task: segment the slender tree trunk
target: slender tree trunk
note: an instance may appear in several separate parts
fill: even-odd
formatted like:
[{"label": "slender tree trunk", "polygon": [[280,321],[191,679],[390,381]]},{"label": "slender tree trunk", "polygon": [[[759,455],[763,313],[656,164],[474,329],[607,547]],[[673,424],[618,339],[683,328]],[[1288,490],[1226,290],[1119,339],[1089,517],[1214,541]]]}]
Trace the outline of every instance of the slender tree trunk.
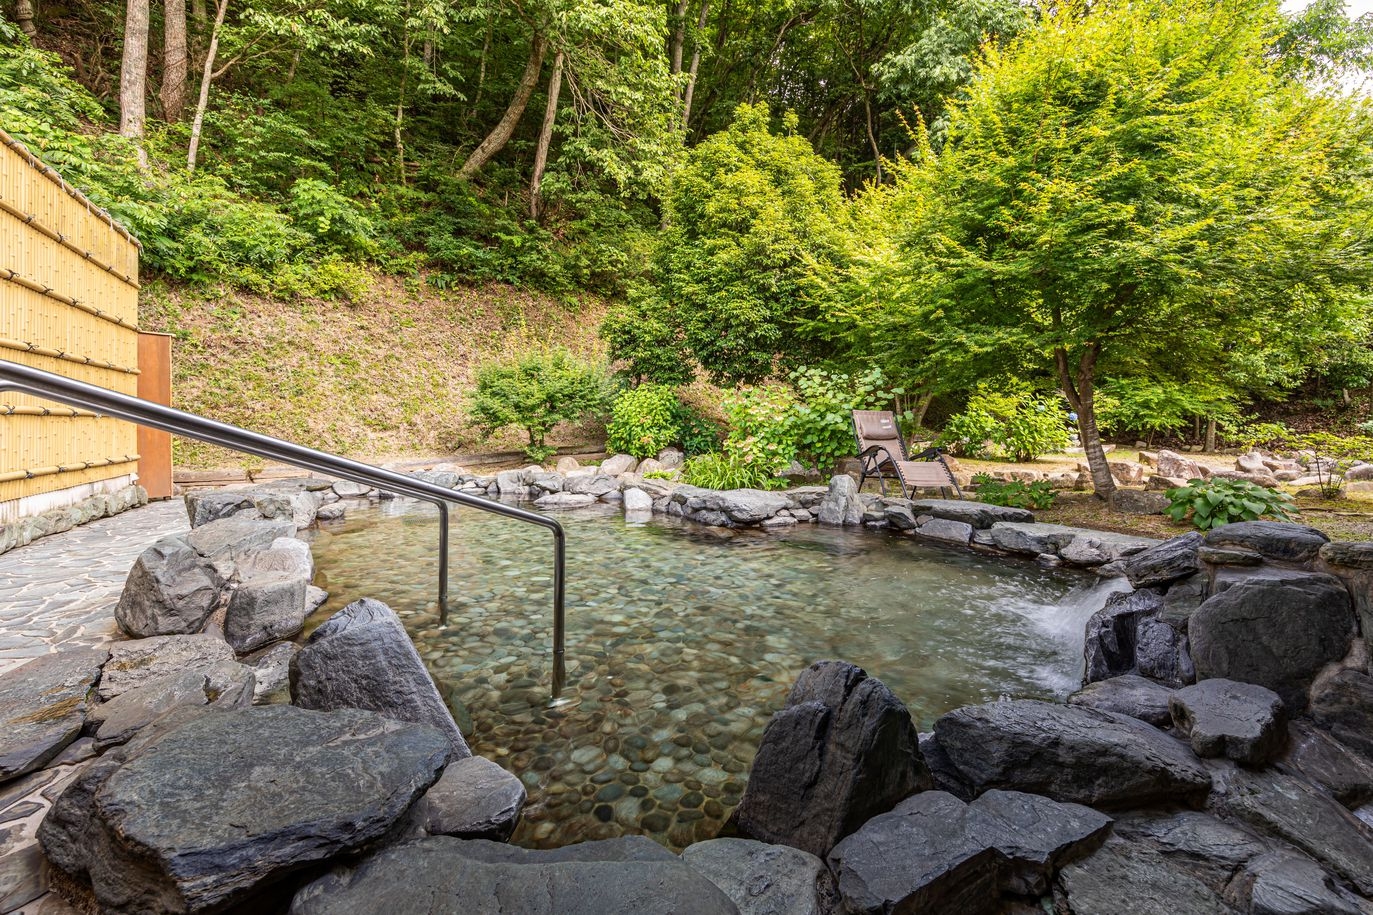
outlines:
[{"label": "slender tree trunk", "polygon": [[180,120],[184,109],[187,77],[187,20],[185,0],[165,0],[164,21],[164,47],[163,76],[160,94],[165,121],[172,122]]},{"label": "slender tree trunk", "polygon": [[1116,488],[1101,440],[1095,414],[1094,393],[1094,379],[1095,365],[1100,352],[1100,344],[1090,343],[1080,358],[1075,373],[1070,366],[1068,354],[1064,348],[1055,348],[1055,360],[1061,386],[1072,408],[1078,415],[1078,428],[1096,496],[1107,501]]},{"label": "slender tree trunk", "polygon": [[874,158],[874,163],[876,171],[876,179],[879,184],[883,181],[883,174],[880,149],[875,131],[873,110],[870,90],[865,85],[864,90],[865,123],[867,135]]},{"label": "slender tree trunk", "polygon": [[1212,453],[1216,452],[1217,425],[1214,418],[1208,418],[1207,423],[1204,447],[1204,451],[1208,453]]},{"label": "slender tree trunk", "polygon": [[37,36],[35,21],[35,8],[32,0],[17,0],[15,10],[15,21],[23,33],[31,39]]},{"label": "slender tree trunk", "polygon": [[682,128],[684,132],[688,129],[694,94],[701,57],[701,46],[700,35],[706,24],[711,0],[703,0],[697,23],[697,33],[694,43],[693,52],[689,69],[688,80],[684,93],[682,123]]},{"label": "slender tree trunk", "polygon": [[689,8],[690,0],[679,0],[674,12],[673,27],[669,51],[670,65],[670,72],[674,77],[682,72],[682,66],[686,27],[685,20],[686,14]]},{"label": "slender tree trunk", "polygon": [[208,104],[210,90],[214,75],[214,65],[217,52],[220,33],[227,10],[228,0],[217,0],[217,10],[209,44],[203,66],[197,106],[193,121],[187,161],[187,169],[190,174],[195,170],[204,117]]},{"label": "slender tree trunk", "polygon": [[918,396],[913,418],[914,425],[917,427],[923,427],[925,418],[935,396],[929,392]]},{"label": "slender tree trunk", "polygon": [[512,136],[536,86],[546,48],[546,42],[542,36],[535,32],[532,40],[529,58],[516,91],[502,118],[486,137],[472,152],[459,170],[460,177],[469,179],[503,148]]},{"label": "slender tree trunk", "polygon": [[149,28],[149,0],[127,0],[120,84],[120,135],[139,141],[139,163],[146,168],[147,160],[141,142],[145,132],[146,110],[146,92]]},{"label": "slender tree trunk", "polygon": [[549,82],[546,107],[537,145],[531,182],[530,203],[531,218],[539,220],[541,204],[541,184],[546,165],[555,122],[564,66],[564,53],[560,49],[556,54]]}]

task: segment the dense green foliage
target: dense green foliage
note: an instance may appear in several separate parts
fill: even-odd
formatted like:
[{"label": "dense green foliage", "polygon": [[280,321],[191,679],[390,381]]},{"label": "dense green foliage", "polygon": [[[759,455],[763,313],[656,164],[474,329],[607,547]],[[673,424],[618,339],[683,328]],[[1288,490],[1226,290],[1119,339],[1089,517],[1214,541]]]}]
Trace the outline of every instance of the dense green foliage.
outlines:
[{"label": "dense green foliage", "polygon": [[639,458],[655,457],[661,450],[677,443],[679,438],[675,407],[678,401],[675,391],[665,386],[644,385],[623,392],[615,400],[607,430],[607,450],[614,453],[624,453]]},{"label": "dense green foliage", "polygon": [[747,460],[736,453],[728,451],[699,455],[688,460],[683,468],[682,479],[689,485],[720,490],[743,489],[775,489],[784,485],[784,481],[768,472],[762,465]]},{"label": "dense green foliage", "polygon": [[558,424],[601,413],[607,405],[609,392],[605,367],[580,359],[563,348],[526,353],[513,360],[490,363],[479,367],[469,410],[469,420],[488,433],[512,426],[522,429],[527,435],[526,455],[534,462],[546,461],[556,449],[546,444],[546,435]]},{"label": "dense green foliage", "polygon": [[959,454],[975,457],[1006,457],[1019,462],[1028,462],[1046,454],[1063,451],[1069,444],[1068,422],[1059,399],[1051,397],[1035,396],[1027,386],[1011,384],[1000,390],[984,385],[978,387],[962,412],[951,417],[937,443],[947,447]]},{"label": "dense green foliage", "polygon": [[1042,480],[1029,483],[1018,481],[1001,481],[985,473],[973,474],[972,482],[976,487],[978,499],[989,504],[1039,510],[1044,510],[1052,507],[1056,494],[1049,481]]},{"label": "dense green foliage", "polygon": [[1267,518],[1282,521],[1290,520],[1289,513],[1296,508],[1290,496],[1246,480],[1215,478],[1205,481],[1193,480],[1186,486],[1168,490],[1167,495],[1172,503],[1164,513],[1177,523],[1189,519],[1199,530],[1207,530],[1236,521],[1249,521]]}]

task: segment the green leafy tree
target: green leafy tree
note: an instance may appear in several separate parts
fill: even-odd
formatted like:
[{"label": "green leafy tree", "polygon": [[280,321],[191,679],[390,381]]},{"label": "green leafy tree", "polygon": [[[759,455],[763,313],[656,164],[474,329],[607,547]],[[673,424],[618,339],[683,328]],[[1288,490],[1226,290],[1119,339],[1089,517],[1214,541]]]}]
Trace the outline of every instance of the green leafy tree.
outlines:
[{"label": "green leafy tree", "polygon": [[897,181],[904,215],[901,255],[908,278],[903,296],[881,310],[880,333],[915,335],[935,375],[1002,374],[1006,369],[1051,371],[1076,414],[1097,495],[1106,497],[1114,488],[1099,434],[1095,401],[1098,376],[1127,377],[1152,371],[1180,381],[1209,377],[1217,384],[1249,384],[1252,367],[1291,358],[1358,315],[1373,269],[1368,224],[1373,131],[1367,106],[1285,81],[1269,60],[1267,38],[1278,19],[1274,4],[1260,0],[1215,4],[1196,0],[1070,3],[1056,7],[1052,20],[1003,50],[991,49],[950,122],[948,142],[938,156],[929,149]]},{"label": "green leafy tree", "polygon": [[600,413],[606,408],[609,391],[604,368],[560,348],[526,353],[513,360],[490,363],[479,367],[469,412],[470,420],[487,434],[512,426],[522,429],[529,438],[524,452],[532,461],[543,462],[556,450],[546,444],[546,436],[557,425]]}]

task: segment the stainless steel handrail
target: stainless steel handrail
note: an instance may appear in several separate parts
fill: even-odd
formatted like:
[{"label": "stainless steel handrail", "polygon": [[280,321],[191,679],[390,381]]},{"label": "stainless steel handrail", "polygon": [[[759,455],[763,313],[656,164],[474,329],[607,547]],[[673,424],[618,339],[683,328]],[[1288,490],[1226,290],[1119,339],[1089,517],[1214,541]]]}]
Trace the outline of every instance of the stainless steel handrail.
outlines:
[{"label": "stainless steel handrail", "polygon": [[444,488],[423,480],[312,449],[0,358],[0,391],[13,391],[55,401],[160,430],[418,499],[437,505],[440,515],[439,593],[440,624],[446,624],[448,609],[448,503],[458,504],[547,528],[554,536],[554,595],[552,701],[559,701],[565,682],[564,642],[565,638],[565,533],[558,521],[543,515]]}]

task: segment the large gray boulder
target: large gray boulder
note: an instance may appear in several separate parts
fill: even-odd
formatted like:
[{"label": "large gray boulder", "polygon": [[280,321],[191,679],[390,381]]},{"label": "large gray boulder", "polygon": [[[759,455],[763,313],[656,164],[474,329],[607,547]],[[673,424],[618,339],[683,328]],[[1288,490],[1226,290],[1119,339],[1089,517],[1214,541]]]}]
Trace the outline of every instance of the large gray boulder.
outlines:
[{"label": "large gray boulder", "polygon": [[804,671],[791,691],[785,708],[774,714],[765,731],[742,798],[729,820],[742,836],[786,844],[820,856],[876,814],[889,810],[900,800],[932,784],[918,747],[918,736],[906,708],[883,683],[850,663],[822,660]]},{"label": "large gray boulder", "polygon": [[1268,845],[1240,827],[1199,811],[1143,811],[1118,817],[1114,825],[1114,834],[1138,847],[1145,847],[1180,865],[1214,889],[1222,889],[1233,875],[1250,860],[1267,851]]},{"label": "large gray boulder", "polygon": [[1081,915],[1235,915],[1218,893],[1183,867],[1149,847],[1112,837],[1095,853],[1064,868],[1057,878],[1054,893],[1057,910]]},{"label": "large gray boulder", "polygon": [[1310,858],[1284,849],[1255,858],[1227,889],[1226,897],[1243,912],[1259,915],[1366,915],[1368,909],[1359,899],[1339,885],[1327,871]]},{"label": "large gray boulder", "polygon": [[1195,802],[1206,796],[1211,784],[1210,776],[1184,744],[1137,719],[1089,708],[1064,706],[1033,700],[1011,700],[958,709],[939,718],[934,727],[935,738],[960,779],[974,795],[992,787],[1042,794],[1057,800],[1103,807],[1125,808],[1166,801]]},{"label": "large gray boulder", "polygon": [[[1373,542],[1349,542],[1333,541],[1323,545],[1320,550],[1317,568],[1335,575],[1344,581],[1354,599],[1355,609],[1360,619],[1360,630],[1366,638],[1373,636]],[[1369,464],[1369,471],[1373,474],[1373,464]]]},{"label": "large gray boulder", "polygon": [[627,454],[615,454],[605,459],[599,466],[599,473],[612,477],[616,477],[626,473],[631,473],[639,467],[639,461],[634,457]]},{"label": "large gray boulder", "polygon": [[970,807],[994,822],[987,834],[991,844],[1005,859],[1002,877],[1003,888],[1020,896],[1039,896],[1047,891],[1049,880],[1062,866],[1095,850],[1106,840],[1112,829],[1112,819],[1083,805],[1059,803],[1043,796],[1011,791],[989,790],[971,802]]},{"label": "large gray boulder", "polygon": [[682,860],[713,883],[733,901],[741,915],[830,915],[837,912],[837,895],[833,879],[824,862],[809,853],[784,845],[772,845],[747,839],[723,838],[694,843],[681,853]]},{"label": "large gray boulder", "polygon": [[1223,756],[1249,766],[1261,766],[1273,759],[1282,749],[1286,740],[1286,719],[1282,701],[1276,693],[1262,686],[1222,679],[1209,679],[1176,691],[1169,702],[1173,722],[1181,734],[1189,738],[1193,751],[1202,758]]},{"label": "large gray boulder", "polygon": [[1335,739],[1373,761],[1373,677],[1352,669],[1342,669],[1319,681],[1311,691],[1310,717],[1313,721],[1332,735]]},{"label": "large gray boulder", "polygon": [[208,913],[242,905],[292,873],[335,857],[364,850],[385,836],[418,795],[437,778],[451,751],[447,740],[436,730],[350,709],[326,713],[276,706],[202,715],[153,737],[121,763],[118,752],[93,762],[58,799],[37,833],[48,859],[72,879],[91,888],[102,911],[116,913]]},{"label": "large gray boulder", "polygon": [[1191,616],[1189,627],[1190,650],[1198,679],[1221,678],[1259,684],[1275,691],[1294,713],[1306,706],[1305,689],[1325,664],[1345,657],[1355,633],[1355,621],[1347,591],[1337,578],[1313,572],[1284,578],[1257,578],[1241,580],[1207,599]]},{"label": "large gray boulder", "polygon": [[1045,554],[1057,554],[1060,549],[1069,545],[1079,534],[1078,529],[1055,524],[998,521],[992,525],[989,532],[993,543],[1004,551],[1030,556]]},{"label": "large gray boulder", "polygon": [[465,740],[397,615],[385,603],[365,598],[345,606],[314,631],[291,663],[291,690],[294,703],[302,708],[326,710],[345,708],[368,709],[398,720],[428,724],[446,734],[452,743],[455,759],[471,756]]},{"label": "large gray boulder", "polygon": [[199,632],[219,604],[229,584],[214,562],[195,549],[183,534],[161,539],[145,550],[135,561],[115,609],[115,619],[121,630],[134,638]]},{"label": "large gray boulder", "polygon": [[40,768],[56,756],[81,733],[92,693],[109,653],[106,649],[68,649],[40,657],[0,675],[0,785]]},{"label": "large gray boulder", "polygon": [[183,497],[191,527],[195,529],[216,520],[234,516],[240,512],[253,510],[253,499],[251,491],[240,489],[226,489],[224,490],[199,490],[186,493]]},{"label": "large gray boulder", "polygon": [[910,507],[914,514],[969,524],[976,529],[988,529],[998,522],[1033,523],[1035,519],[1033,513],[1028,510],[979,502],[949,499],[921,499],[911,501]]},{"label": "large gray boulder", "polygon": [[846,474],[839,474],[831,478],[826,496],[818,507],[817,520],[821,525],[836,526],[846,525],[853,526],[861,524],[864,510],[857,483],[854,479]]},{"label": "large gray boulder", "polygon": [[1299,564],[1305,564],[1315,560],[1321,549],[1330,539],[1316,528],[1291,523],[1266,521],[1231,522],[1211,530],[1205,536],[1206,545],[1216,547],[1237,547],[1256,551],[1271,561]]},{"label": "large gray boulder", "polygon": [[104,703],[127,691],[189,670],[204,669],[224,661],[234,661],[234,652],[224,640],[212,634],[165,636],[113,643],[99,683],[98,696]]},{"label": "large gray boulder", "polygon": [[1130,558],[1125,565],[1125,574],[1135,588],[1166,585],[1194,574],[1203,569],[1197,553],[1203,542],[1201,535],[1194,531],[1162,542],[1143,551]]},{"label": "large gray boulder", "polygon": [[933,518],[918,527],[917,533],[921,538],[962,546],[967,546],[973,536],[974,528],[968,523],[938,518]]},{"label": "large gray boulder", "polygon": [[1219,782],[1213,802],[1223,815],[1245,822],[1256,829],[1289,843],[1323,864],[1366,896],[1373,895],[1373,829],[1344,809],[1338,802],[1304,780],[1271,771],[1258,772],[1237,769],[1224,773]]},{"label": "large gray boulder", "polygon": [[414,830],[421,836],[444,835],[467,839],[484,839],[501,842],[508,841],[518,824],[527,796],[524,786],[518,778],[491,761],[477,756],[452,761],[438,780],[413,807],[409,818]]},{"label": "large gray boulder", "polygon": [[602,473],[576,475],[567,479],[563,490],[568,494],[590,495],[598,499],[610,493],[621,489],[621,483],[613,477]]},{"label": "large gray boulder", "polygon": [[220,565],[222,571],[230,572],[251,554],[271,549],[281,540],[292,539],[296,529],[291,521],[230,518],[209,523],[182,536],[202,556]]},{"label": "large gray boulder", "polygon": [[672,491],[671,500],[685,505],[688,515],[705,517],[710,516],[721,518],[728,524],[747,526],[757,524],[790,507],[791,500],[782,493],[750,489],[742,489],[719,491],[687,486],[682,486]]},{"label": "large gray boulder", "polygon": [[297,570],[255,570],[244,572],[237,587],[230,596],[224,622],[225,638],[238,654],[245,654],[300,632],[311,609],[307,601],[308,578]]},{"label": "large gray boulder", "polygon": [[[1190,668],[1178,662],[1178,640],[1170,644],[1168,638],[1159,639],[1149,623],[1157,621],[1164,604],[1163,596],[1153,589],[1142,589],[1131,592],[1119,592],[1109,595],[1103,607],[1088,620],[1085,630],[1084,653],[1084,679],[1089,683],[1129,673],[1138,673],[1158,679],[1172,686],[1182,686],[1182,672],[1178,667]],[[1147,647],[1152,651],[1140,658],[1141,630],[1152,638]]]},{"label": "large gray boulder", "polygon": [[1286,752],[1275,761],[1275,767],[1280,771],[1302,777],[1318,785],[1351,811],[1373,800],[1373,761],[1349,748],[1335,739],[1327,732],[1308,720],[1299,719],[1289,724],[1289,740]]},{"label": "large gray boulder", "polygon": [[387,849],[349,869],[338,868],[298,891],[290,908],[291,915],[373,915],[384,912],[430,915],[637,915],[650,912],[674,915],[737,915],[739,909],[709,880],[646,837],[583,843],[548,851],[531,851],[479,840],[465,841],[442,835]]},{"label": "large gray boulder", "polygon": [[1085,707],[1124,715],[1144,721],[1156,727],[1168,727],[1173,722],[1169,703],[1173,690],[1147,678],[1132,674],[1124,674],[1112,678],[1090,683],[1067,698],[1067,705]]},{"label": "large gray boulder", "polygon": [[1090,567],[1097,566],[1131,557],[1158,543],[1158,540],[1108,532],[1080,531],[1067,546],[1060,547],[1058,555],[1066,564]]}]

